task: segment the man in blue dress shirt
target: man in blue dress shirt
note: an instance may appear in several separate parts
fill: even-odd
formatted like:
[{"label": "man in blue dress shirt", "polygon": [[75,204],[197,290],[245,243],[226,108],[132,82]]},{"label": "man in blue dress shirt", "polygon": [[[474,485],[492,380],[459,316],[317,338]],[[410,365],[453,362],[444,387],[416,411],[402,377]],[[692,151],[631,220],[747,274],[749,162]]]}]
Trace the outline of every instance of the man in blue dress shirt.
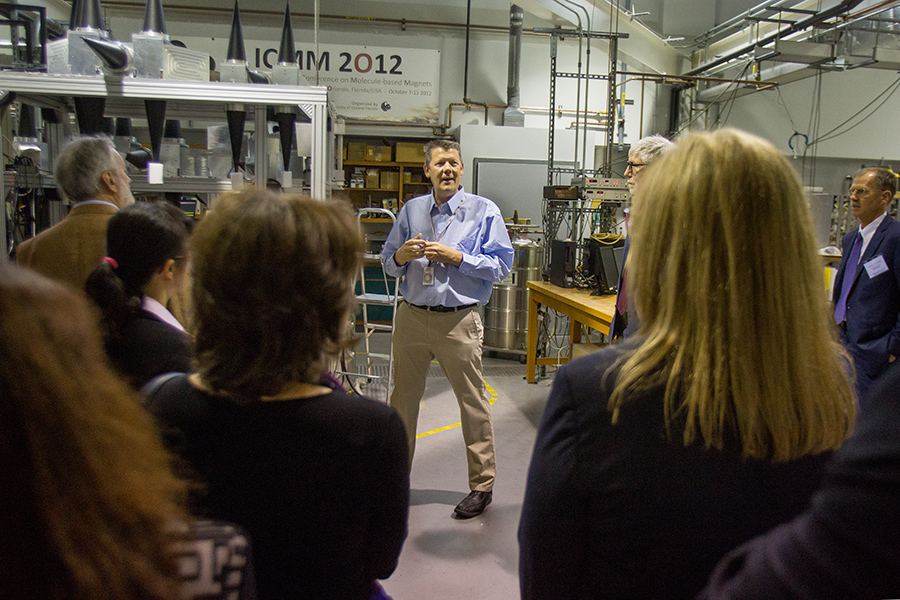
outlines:
[{"label": "man in blue dress shirt", "polygon": [[466,193],[460,183],[463,167],[459,143],[435,139],[426,145],[424,172],[433,184],[432,193],[411,199],[404,204],[384,246],[382,257],[386,274],[403,278],[400,288],[404,301],[398,308],[394,321],[394,388],[389,401],[405,422],[409,440],[411,465],[415,448],[417,419],[431,359],[437,359],[450,382],[460,407],[463,436],[466,444],[470,493],[454,510],[459,518],[470,518],[482,513],[491,500],[496,468],[490,406],[483,379],[482,356],[483,326],[478,306],[488,303],[494,282],[505,279],[512,267],[513,251],[503,219],[497,206],[486,198]]}]

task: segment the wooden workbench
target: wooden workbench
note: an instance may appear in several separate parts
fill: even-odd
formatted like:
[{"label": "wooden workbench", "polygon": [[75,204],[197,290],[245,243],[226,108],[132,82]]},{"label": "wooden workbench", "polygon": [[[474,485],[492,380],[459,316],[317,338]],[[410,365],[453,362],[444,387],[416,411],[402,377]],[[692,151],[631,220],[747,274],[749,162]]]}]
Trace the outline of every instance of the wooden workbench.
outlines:
[{"label": "wooden workbench", "polygon": [[528,317],[527,365],[526,382],[535,383],[535,365],[561,364],[569,361],[569,357],[536,357],[537,345],[537,313],[539,305],[543,305],[569,317],[571,321],[570,339],[571,343],[578,343],[581,339],[581,325],[585,325],[607,335],[615,309],[616,294],[592,296],[590,290],[570,288],[562,288],[545,281],[528,281],[526,285],[530,289]]}]

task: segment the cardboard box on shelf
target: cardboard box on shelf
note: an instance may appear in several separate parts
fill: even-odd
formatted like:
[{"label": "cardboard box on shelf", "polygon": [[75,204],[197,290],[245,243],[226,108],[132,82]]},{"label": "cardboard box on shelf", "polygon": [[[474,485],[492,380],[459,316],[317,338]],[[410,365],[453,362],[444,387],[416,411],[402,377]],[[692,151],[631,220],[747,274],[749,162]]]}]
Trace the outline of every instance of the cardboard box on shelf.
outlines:
[{"label": "cardboard box on shelf", "polygon": [[366,145],[366,161],[377,162],[390,162],[391,158],[391,147],[389,146]]},{"label": "cardboard box on shelf", "polygon": [[353,172],[349,176],[349,188],[365,188],[365,171],[364,167],[354,167]]},{"label": "cardboard box on shelf", "polygon": [[382,189],[395,190],[399,188],[399,172],[383,170],[385,171],[381,171],[380,178],[381,185],[380,186]]},{"label": "cardboard box on shelf", "polygon": [[366,143],[348,142],[346,146],[347,150],[347,161],[362,161],[366,160]]},{"label": "cardboard box on shelf", "polygon": [[366,169],[365,180],[365,188],[379,188],[379,170],[375,168],[370,168]]},{"label": "cardboard box on shelf", "polygon": [[417,142],[410,143],[398,142],[396,145],[396,156],[395,160],[398,162],[407,162],[424,163],[425,159],[424,148],[424,144]]}]

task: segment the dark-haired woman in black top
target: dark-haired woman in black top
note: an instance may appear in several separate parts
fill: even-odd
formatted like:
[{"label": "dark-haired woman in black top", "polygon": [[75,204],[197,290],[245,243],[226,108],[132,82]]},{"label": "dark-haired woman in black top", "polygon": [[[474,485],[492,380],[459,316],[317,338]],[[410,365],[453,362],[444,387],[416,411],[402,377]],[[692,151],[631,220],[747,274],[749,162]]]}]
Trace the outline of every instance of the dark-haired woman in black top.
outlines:
[{"label": "dark-haired woman in black top", "polygon": [[190,221],[178,208],[166,202],[139,202],[120,210],[109,221],[107,232],[107,257],[91,274],[85,286],[86,291],[102,311],[105,348],[112,364],[134,387],[139,388],[157,375],[169,372],[186,372],[190,370],[191,339],[177,319],[166,308],[167,301],[182,287],[185,277],[187,245],[190,232]]}]

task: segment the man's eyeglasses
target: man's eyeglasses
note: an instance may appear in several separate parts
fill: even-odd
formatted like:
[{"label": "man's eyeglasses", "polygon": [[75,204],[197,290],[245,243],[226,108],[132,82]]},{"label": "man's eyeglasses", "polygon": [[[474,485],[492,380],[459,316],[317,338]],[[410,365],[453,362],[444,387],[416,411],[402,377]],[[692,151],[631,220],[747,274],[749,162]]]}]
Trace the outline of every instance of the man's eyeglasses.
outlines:
[{"label": "man's eyeglasses", "polygon": [[626,170],[630,168],[630,169],[634,170],[635,168],[642,167],[646,166],[646,163],[635,163],[627,160],[626,165]]}]

